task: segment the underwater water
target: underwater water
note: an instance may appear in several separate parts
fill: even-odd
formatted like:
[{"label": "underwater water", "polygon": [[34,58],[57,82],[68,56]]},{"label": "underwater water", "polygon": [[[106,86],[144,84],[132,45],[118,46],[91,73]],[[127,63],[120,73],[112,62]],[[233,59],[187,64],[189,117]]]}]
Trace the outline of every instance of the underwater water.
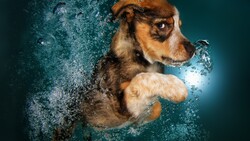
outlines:
[{"label": "underwater water", "polygon": [[[90,77],[94,66],[98,59],[108,51],[110,43],[118,24],[111,22],[112,16],[109,9],[116,2],[112,0],[69,0],[65,1],[53,0],[49,0],[43,1],[35,0],[30,2],[27,11],[31,14],[30,29],[28,35],[31,54],[25,59],[36,65],[29,66],[25,69],[34,69],[37,73],[35,80],[30,89],[29,95],[26,106],[27,119],[29,124],[27,128],[30,140],[50,140],[55,127],[62,124],[65,117],[72,118],[77,111],[69,110],[73,103],[79,103],[79,97],[73,90],[89,83]],[[96,131],[89,129],[92,134],[92,140],[148,140],[152,141],[165,140],[208,140],[210,132],[203,126],[199,112],[199,99],[204,90],[203,85],[209,85],[210,80],[209,75],[213,69],[213,65],[210,53],[210,48],[209,43],[205,40],[199,40],[194,43],[197,48],[196,54],[193,59],[182,67],[166,67],[164,72],[173,74],[177,76],[185,82],[189,89],[189,96],[187,100],[180,104],[173,104],[167,101],[161,100],[163,109],[161,117],[157,120],[148,124],[141,126],[131,126],[121,129],[115,129],[107,131]],[[71,140],[81,140],[84,135],[79,124]]]}]

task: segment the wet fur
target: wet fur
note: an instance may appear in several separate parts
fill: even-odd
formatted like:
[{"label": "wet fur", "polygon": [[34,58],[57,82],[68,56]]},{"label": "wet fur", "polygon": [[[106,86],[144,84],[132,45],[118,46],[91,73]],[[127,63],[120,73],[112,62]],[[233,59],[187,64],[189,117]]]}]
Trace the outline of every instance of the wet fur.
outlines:
[{"label": "wet fur", "polygon": [[[69,137],[74,128],[75,122],[79,120],[99,130],[123,127],[132,123],[143,124],[152,121],[159,117],[161,112],[161,105],[157,98],[160,97],[177,103],[186,99],[187,95],[187,89],[183,82],[173,75],[167,75],[161,74],[163,71],[163,64],[172,65],[180,65],[192,57],[194,52],[194,48],[188,40],[183,36],[179,30],[179,20],[173,17],[178,14],[175,8],[164,0],[154,0],[156,1],[146,0],[140,3],[136,0],[122,0],[113,6],[112,11],[116,19],[120,19],[120,26],[113,38],[110,50],[97,64],[93,74],[90,88],[84,96],[80,106],[81,111],[75,121],[71,121],[67,129],[58,128],[55,132],[53,140],[62,140]],[[169,27],[164,30],[159,30],[156,25],[163,21]],[[174,40],[174,44],[170,39]]]}]

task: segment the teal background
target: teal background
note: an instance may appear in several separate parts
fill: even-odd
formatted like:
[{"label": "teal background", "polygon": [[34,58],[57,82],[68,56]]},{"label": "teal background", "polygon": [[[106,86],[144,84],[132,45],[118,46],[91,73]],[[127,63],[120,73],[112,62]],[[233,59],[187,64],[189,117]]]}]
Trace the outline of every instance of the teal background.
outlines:
[{"label": "teal background", "polygon": [[181,13],[183,24],[182,30],[186,36],[194,40],[198,38],[208,39],[211,44],[214,62],[214,70],[213,74],[215,81],[210,82],[213,87],[210,86],[207,92],[209,96],[202,98],[201,103],[201,118],[211,132],[210,140],[249,140],[249,107],[249,74],[249,59],[250,61],[249,54],[250,49],[249,40],[249,28],[250,22],[249,15],[250,11],[248,7],[250,3],[246,0],[234,1],[219,0],[221,1],[209,0],[204,1],[196,0],[189,1],[173,0],[171,1],[177,6]]},{"label": "teal background", "polygon": [[[210,140],[249,140],[249,129],[250,125],[249,106],[249,82],[250,78],[249,73],[249,58],[250,47],[249,44],[249,28],[250,22],[249,17],[249,6],[250,2],[246,0],[232,1],[220,0],[222,1],[208,0],[204,1],[198,0],[187,1],[179,0],[171,0],[171,2],[179,8],[183,22],[182,31],[190,40],[194,41],[198,39],[208,39],[212,47],[213,57],[215,68],[213,73],[215,81],[212,81],[208,91],[209,95],[201,99],[200,112],[202,121],[204,125],[210,131]],[[0,74],[0,119],[1,125],[0,132],[1,140],[28,140],[25,129],[26,123],[24,119],[24,108],[29,86],[37,76],[34,75],[35,68],[31,70],[24,75],[18,71],[23,65],[18,63],[20,57],[20,53],[23,49],[23,33],[28,31],[29,15],[25,10],[28,4],[29,0],[13,1],[2,0],[0,7],[0,67],[1,65]]]}]

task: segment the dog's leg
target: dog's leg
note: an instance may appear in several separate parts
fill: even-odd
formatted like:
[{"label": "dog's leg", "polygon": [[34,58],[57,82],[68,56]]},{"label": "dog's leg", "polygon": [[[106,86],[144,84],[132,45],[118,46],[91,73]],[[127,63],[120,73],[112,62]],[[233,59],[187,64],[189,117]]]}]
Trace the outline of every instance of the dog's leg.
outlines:
[{"label": "dog's leg", "polygon": [[139,117],[142,114],[149,108],[152,106],[151,113],[147,119],[152,120],[158,117],[159,117],[161,111],[161,107],[160,103],[155,102],[153,106],[152,105],[155,99],[159,96],[162,98],[169,100],[176,103],[180,102],[185,100],[188,94],[187,88],[186,87],[182,81],[175,76],[171,75],[167,75],[156,73],[140,73],[132,79],[128,86],[125,89],[125,100],[127,107],[128,110],[133,116],[135,118]]},{"label": "dog's leg", "polygon": [[151,109],[151,113],[150,114],[147,118],[146,120],[148,121],[152,121],[156,119],[160,116],[162,108],[161,107],[161,103],[158,101],[154,103]]},{"label": "dog's leg", "polygon": [[66,127],[60,127],[54,130],[54,134],[53,136],[52,141],[63,141],[67,140],[71,137],[74,130],[76,126],[76,124],[74,121],[73,123]]},{"label": "dog's leg", "polygon": [[92,141],[92,135],[91,131],[88,127],[87,124],[87,122],[83,122],[82,126],[83,132],[83,141]]},{"label": "dog's leg", "polygon": [[72,133],[75,127],[75,124],[73,124],[73,125],[67,128],[58,128],[54,131],[54,135],[52,141],[64,141],[69,139],[72,135]]}]

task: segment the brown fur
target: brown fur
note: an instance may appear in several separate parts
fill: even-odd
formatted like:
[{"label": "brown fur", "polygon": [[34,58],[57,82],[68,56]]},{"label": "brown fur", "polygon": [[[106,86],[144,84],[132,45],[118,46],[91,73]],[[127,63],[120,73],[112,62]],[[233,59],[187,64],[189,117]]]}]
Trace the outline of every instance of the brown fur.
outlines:
[{"label": "brown fur", "polygon": [[152,110],[150,114],[147,119],[149,121],[151,121],[156,119],[160,116],[162,108],[161,107],[161,103],[158,101],[152,106]]},{"label": "brown fur", "polygon": [[[180,65],[192,57],[194,52],[194,48],[188,40],[182,35],[180,31],[175,29],[175,22],[174,15],[178,14],[173,6],[164,0],[121,0],[112,7],[113,14],[116,19],[120,19],[120,26],[113,38],[110,50],[99,62],[96,67],[93,75],[92,86],[84,96],[83,100],[80,106],[81,111],[80,116],[82,120],[86,123],[97,129],[106,129],[122,127],[127,124],[136,123],[140,120],[144,123],[154,120],[160,116],[161,110],[161,105],[157,98],[159,96],[174,102],[180,102],[186,99],[187,95],[187,91],[185,85],[175,76],[158,74],[163,72],[163,64],[172,65]],[[138,102],[150,111],[141,120],[135,113],[132,105]],[[172,36],[175,36],[175,41],[173,46]],[[178,29],[182,22],[179,19]],[[143,100],[148,101],[149,103],[143,103]],[[58,130],[55,135],[60,134]],[[167,28],[159,29],[162,26]]]}]

